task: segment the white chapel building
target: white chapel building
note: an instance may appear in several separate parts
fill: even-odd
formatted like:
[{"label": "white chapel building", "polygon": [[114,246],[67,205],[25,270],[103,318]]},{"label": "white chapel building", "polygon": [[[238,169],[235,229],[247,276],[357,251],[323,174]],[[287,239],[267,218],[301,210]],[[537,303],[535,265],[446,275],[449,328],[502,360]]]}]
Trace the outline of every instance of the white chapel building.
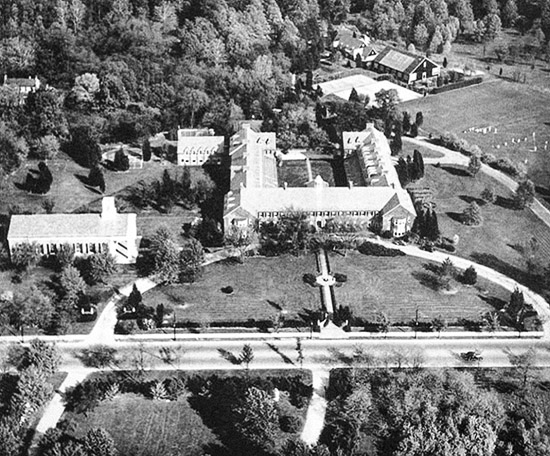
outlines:
[{"label": "white chapel building", "polygon": [[17,245],[25,243],[36,243],[41,255],[55,255],[63,244],[68,244],[72,246],[77,256],[99,253],[106,251],[113,255],[119,264],[131,264],[135,263],[138,253],[139,240],[137,234],[136,213],[122,214],[117,212],[114,197],[104,197],[102,201],[102,210],[100,214],[95,213],[75,214],[50,214],[12,215],[7,238],[9,246],[11,252]]}]

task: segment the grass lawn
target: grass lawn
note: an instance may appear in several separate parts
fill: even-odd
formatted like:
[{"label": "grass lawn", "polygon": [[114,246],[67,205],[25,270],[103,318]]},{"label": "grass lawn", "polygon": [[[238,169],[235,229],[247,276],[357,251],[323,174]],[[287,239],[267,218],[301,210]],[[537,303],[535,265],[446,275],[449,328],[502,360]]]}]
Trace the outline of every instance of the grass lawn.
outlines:
[{"label": "grass lawn", "polygon": [[[550,257],[550,230],[529,210],[518,211],[507,207],[508,199],[511,195],[510,191],[481,173],[474,178],[456,168],[427,166],[425,177],[418,181],[418,185],[433,188],[440,230],[444,236],[452,238],[457,233],[460,239],[457,249],[457,254],[494,268],[520,281],[525,281],[525,263],[520,252],[521,248],[534,236],[538,241],[541,257],[546,258]],[[478,198],[483,189],[488,185],[492,186],[499,197],[496,204],[489,204],[481,207],[484,220],[482,225],[478,227],[465,226],[458,220],[459,215],[472,199]]]},{"label": "grass lawn", "polygon": [[[456,134],[470,143],[479,145],[484,152],[493,154],[498,158],[507,157],[514,162],[525,166],[530,176],[537,185],[547,186],[550,179],[550,165],[547,159],[550,149],[544,151],[544,141],[550,141],[550,129],[546,107],[550,101],[550,93],[526,84],[520,84],[500,79],[490,79],[481,84],[436,95],[425,97],[403,104],[402,108],[413,113],[421,110],[424,115],[423,131],[438,135],[448,131]],[[497,128],[497,133],[490,132],[486,134],[466,131],[471,127],[481,128],[489,126]],[[536,132],[537,152],[533,152],[532,132]],[[521,138],[519,145],[511,141]]]},{"label": "grass lawn", "polygon": [[82,435],[91,429],[100,427],[108,431],[114,439],[117,448],[122,456],[175,456],[179,455],[198,456],[204,454],[202,449],[209,445],[215,445],[219,442],[213,432],[204,425],[198,413],[191,408],[186,399],[173,402],[156,401],[132,394],[124,394],[116,397],[111,401],[102,402],[99,406],[86,415],[82,414],[70,414],[67,418],[76,425],[75,434]]},{"label": "grass lawn", "polygon": [[[103,197],[99,190],[86,187],[78,177],[88,177],[89,169],[80,166],[63,153],[59,153],[58,158],[46,162],[53,176],[53,182],[50,192],[45,195],[35,195],[16,187],[15,183],[24,183],[27,173],[32,169],[37,169],[38,161],[29,160],[25,162],[21,169],[11,176],[2,192],[3,197],[0,203],[0,213],[6,213],[10,205],[14,204],[18,205],[25,211],[31,211],[35,213],[44,212],[41,205],[45,199],[52,199],[55,203],[54,212],[63,213],[72,212]],[[106,195],[113,195],[141,180],[149,180],[153,178],[160,178],[165,168],[176,166],[170,163],[163,165],[154,161],[145,163],[143,168],[120,173],[104,169],[106,184]]]},{"label": "grass lawn", "polygon": [[[305,161],[287,161],[277,168],[278,174],[278,181],[281,187],[285,181],[289,187],[304,187],[309,180],[306,163]],[[328,161],[320,160],[311,160],[312,175],[314,179],[318,174],[331,186],[335,186],[334,177],[331,165]]]},{"label": "grass lawn", "polygon": [[[320,300],[319,291],[303,283],[302,277],[306,272],[316,273],[316,264],[313,254],[300,257],[286,256],[267,258],[258,257],[246,259],[243,265],[233,262],[219,262],[206,267],[202,276],[196,283],[156,287],[144,294],[143,299],[145,304],[153,306],[161,303],[176,308],[178,321],[219,323],[226,322],[246,322],[250,320],[268,320],[279,312],[279,307],[286,311],[285,319],[303,321],[299,315],[308,311],[320,310]],[[235,291],[231,294],[224,294],[220,289],[230,285]]]},{"label": "grass lawn", "polygon": [[352,250],[344,257],[337,255],[330,255],[331,271],[346,274],[348,278],[347,282],[334,290],[338,305],[351,307],[354,316],[373,322],[378,311],[384,311],[393,323],[414,321],[417,307],[419,311],[419,321],[428,322],[441,314],[450,324],[460,319],[478,320],[480,315],[495,309],[482,298],[491,298],[509,299],[510,292],[481,279],[476,287],[467,287],[457,284],[457,294],[447,294],[437,291],[426,285],[424,279],[427,272],[423,266],[427,261],[412,257],[377,257],[363,255]]}]

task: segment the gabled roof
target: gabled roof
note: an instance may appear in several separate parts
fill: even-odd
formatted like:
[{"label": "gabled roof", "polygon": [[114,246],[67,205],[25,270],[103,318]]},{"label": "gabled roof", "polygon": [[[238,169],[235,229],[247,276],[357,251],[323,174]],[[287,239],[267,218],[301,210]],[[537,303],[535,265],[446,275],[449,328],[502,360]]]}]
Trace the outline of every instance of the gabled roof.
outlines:
[{"label": "gabled roof", "polygon": [[136,214],[113,214],[103,218],[101,214],[35,214],[31,215],[12,215],[7,239],[41,239],[70,238],[126,237],[132,233],[132,228],[135,233]]},{"label": "gabled roof", "polygon": [[429,60],[433,65],[438,66],[435,62],[431,61],[427,57],[415,54],[388,46],[378,54],[374,60],[374,62],[381,64],[389,68],[405,73],[412,73],[420,64],[426,60]]}]

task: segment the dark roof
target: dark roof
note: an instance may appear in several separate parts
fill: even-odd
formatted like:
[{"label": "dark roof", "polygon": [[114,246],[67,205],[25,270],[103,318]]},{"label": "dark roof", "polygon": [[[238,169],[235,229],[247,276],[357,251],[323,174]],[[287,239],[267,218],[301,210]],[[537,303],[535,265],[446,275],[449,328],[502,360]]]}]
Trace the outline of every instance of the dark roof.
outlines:
[{"label": "dark roof", "polygon": [[[388,46],[378,54],[374,60],[374,62],[381,64],[389,68],[405,73],[410,73],[416,69],[423,61],[428,59],[426,57]],[[434,63],[434,65],[438,65]]]}]

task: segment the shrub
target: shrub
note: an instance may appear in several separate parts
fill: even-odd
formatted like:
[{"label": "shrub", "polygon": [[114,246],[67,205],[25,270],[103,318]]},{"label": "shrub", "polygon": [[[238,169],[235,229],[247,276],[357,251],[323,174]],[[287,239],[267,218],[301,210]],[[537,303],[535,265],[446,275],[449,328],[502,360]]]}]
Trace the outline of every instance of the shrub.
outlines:
[{"label": "shrub", "polygon": [[316,276],[313,274],[311,273],[307,273],[303,275],[303,282],[311,286],[315,286],[316,284]]},{"label": "shrub", "polygon": [[461,279],[464,284],[473,285],[477,282],[477,273],[474,267],[470,266],[462,273],[461,278]]},{"label": "shrub", "polygon": [[391,248],[368,241],[365,242],[358,246],[357,250],[361,253],[365,255],[394,257],[399,256],[404,256],[405,253],[397,249]]},{"label": "shrub", "polygon": [[291,415],[284,415],[279,418],[279,424],[282,431],[286,433],[295,433],[300,431],[303,425],[302,420],[299,416]]},{"label": "shrub", "polygon": [[486,203],[494,203],[496,200],[496,196],[494,190],[490,187],[486,187],[482,192],[480,196],[481,199]]},{"label": "shrub", "polygon": [[[432,90],[431,94],[437,94],[452,90],[469,86],[479,84],[483,81],[483,78],[480,76],[473,78],[451,83],[447,85],[441,87],[437,87]],[[451,73],[452,78],[454,73]]]},{"label": "shrub", "polygon": [[130,165],[128,156],[127,156],[122,149],[117,150],[115,154],[114,161],[114,166],[117,171],[126,171],[129,169]]},{"label": "shrub", "polygon": [[136,323],[135,320],[118,320],[115,326],[115,334],[125,335],[129,335],[134,333],[136,332],[138,328]]},{"label": "shrub", "polygon": [[343,283],[347,282],[347,275],[340,273],[336,273],[335,272],[334,277],[337,282]]},{"label": "shrub", "polygon": [[222,293],[227,294],[231,294],[235,291],[234,290],[232,286],[226,286],[221,288]]}]

